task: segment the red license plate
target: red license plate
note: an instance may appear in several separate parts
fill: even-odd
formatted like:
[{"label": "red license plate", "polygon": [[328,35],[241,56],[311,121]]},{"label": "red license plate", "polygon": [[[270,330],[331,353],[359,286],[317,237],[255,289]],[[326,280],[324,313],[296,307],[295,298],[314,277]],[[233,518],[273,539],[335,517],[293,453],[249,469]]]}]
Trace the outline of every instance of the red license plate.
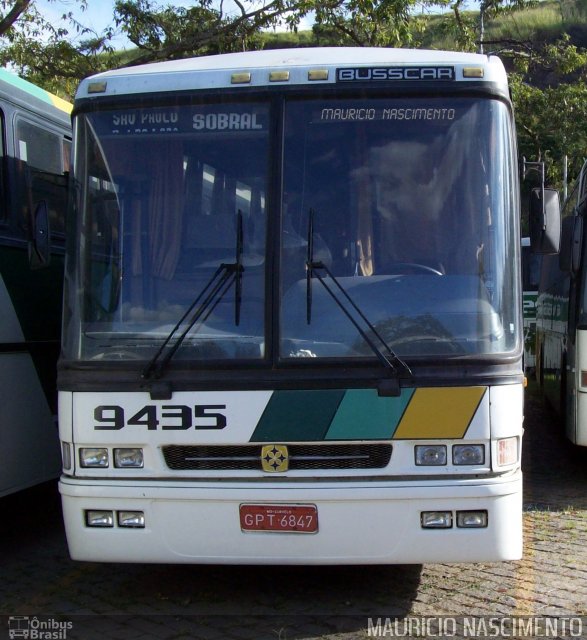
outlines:
[{"label": "red license plate", "polygon": [[317,507],[313,505],[279,505],[241,504],[240,509],[240,523],[242,531],[257,531],[303,533],[316,533],[318,529],[318,520]]}]

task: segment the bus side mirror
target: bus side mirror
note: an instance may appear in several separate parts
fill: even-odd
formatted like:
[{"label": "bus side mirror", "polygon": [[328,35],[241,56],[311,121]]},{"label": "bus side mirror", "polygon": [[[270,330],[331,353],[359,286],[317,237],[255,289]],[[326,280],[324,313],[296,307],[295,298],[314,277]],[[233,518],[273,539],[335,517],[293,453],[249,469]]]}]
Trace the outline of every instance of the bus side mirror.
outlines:
[{"label": "bus side mirror", "polygon": [[544,188],[537,188],[532,190],[530,198],[530,235],[532,251],[537,254],[554,254],[559,253],[561,233],[561,221],[559,195],[556,190]]},{"label": "bus side mirror", "polygon": [[578,273],[580,266],[583,237],[583,217],[579,216],[574,216],[563,219],[562,223],[561,244],[559,259],[560,270],[574,275]]},{"label": "bus side mirror", "polygon": [[43,268],[49,266],[50,260],[50,238],[49,211],[46,201],[42,200],[37,205],[33,214],[31,234],[29,241],[29,265],[32,270]]}]

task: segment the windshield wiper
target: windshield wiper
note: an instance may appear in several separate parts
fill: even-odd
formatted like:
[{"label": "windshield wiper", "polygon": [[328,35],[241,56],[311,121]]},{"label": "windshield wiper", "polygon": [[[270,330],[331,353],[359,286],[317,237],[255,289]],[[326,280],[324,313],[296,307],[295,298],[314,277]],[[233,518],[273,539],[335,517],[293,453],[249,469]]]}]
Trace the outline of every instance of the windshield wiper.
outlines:
[{"label": "windshield wiper", "polygon": [[[244,269],[242,264],[243,244],[243,226],[242,213],[239,209],[237,217],[236,240],[236,254],[234,263],[221,263],[195,299],[176,324],[142,372],[142,379],[160,378],[169,363],[188,335],[196,325],[199,327],[205,323],[233,284],[235,285],[235,325],[239,326],[242,300],[242,273]],[[191,314],[189,321],[183,330],[169,347],[168,346]],[[167,349],[165,355],[162,353]]]},{"label": "windshield wiper", "polygon": [[[314,211],[310,209],[308,227],[306,273],[306,281],[307,323],[311,325],[312,311],[312,279],[314,275],[331,297],[339,308],[355,327],[360,335],[383,365],[397,375],[405,374],[412,376],[412,372],[407,363],[397,356],[374,326],[360,309],[327,266],[321,261],[314,261],[314,244],[313,240],[314,232]],[[375,336],[383,347],[383,351],[361,326],[341,299],[337,296],[336,292],[327,282],[320,271],[324,271],[339,292],[358,315],[371,333]]]}]

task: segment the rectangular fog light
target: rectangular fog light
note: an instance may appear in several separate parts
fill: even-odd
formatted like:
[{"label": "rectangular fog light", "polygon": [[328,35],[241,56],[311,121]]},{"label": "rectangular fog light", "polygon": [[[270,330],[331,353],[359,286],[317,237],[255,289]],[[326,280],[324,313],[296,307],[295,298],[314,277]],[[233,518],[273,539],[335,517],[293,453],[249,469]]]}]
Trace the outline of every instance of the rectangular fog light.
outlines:
[{"label": "rectangular fog light", "polygon": [[114,526],[114,515],[112,511],[102,510],[86,510],[85,515],[86,525],[89,527],[110,528]]},{"label": "rectangular fog light", "polygon": [[118,525],[119,527],[134,528],[145,528],[145,522],[144,513],[140,511],[117,511]]},{"label": "rectangular fog light", "polygon": [[452,527],[452,511],[431,511],[429,512],[421,512],[421,527],[427,529],[444,529]]},{"label": "rectangular fog light", "polygon": [[488,521],[488,513],[484,510],[479,511],[457,511],[457,527],[462,528],[486,528]]},{"label": "rectangular fog light", "polygon": [[417,466],[439,466],[446,465],[447,461],[447,450],[445,445],[415,445],[415,462]]}]

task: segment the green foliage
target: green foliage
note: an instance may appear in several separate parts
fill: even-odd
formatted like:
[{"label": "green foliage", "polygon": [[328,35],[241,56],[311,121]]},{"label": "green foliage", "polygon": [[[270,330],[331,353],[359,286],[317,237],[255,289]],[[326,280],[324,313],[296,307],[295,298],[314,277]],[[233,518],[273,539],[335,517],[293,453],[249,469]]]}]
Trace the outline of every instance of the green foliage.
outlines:
[{"label": "green foliage", "polygon": [[[59,24],[55,25],[44,18],[37,9],[34,0],[0,0],[0,45],[0,65],[13,67],[23,77],[66,99],[71,99],[80,79],[90,74],[116,65],[119,57],[108,44],[113,32],[109,29],[103,34],[98,34],[78,22],[71,11],[64,13]],[[7,19],[16,10],[20,10],[17,19],[9,25]],[[74,0],[83,11],[87,6],[87,0]],[[75,37],[77,44],[71,44]]]},{"label": "green foliage", "polygon": [[315,6],[312,0],[270,0],[266,2],[242,2],[235,0],[232,11],[227,11],[223,2],[219,4],[210,0],[195,0],[192,8],[168,6],[163,7],[150,0],[117,0],[115,4],[115,23],[136,47],[136,56],[131,60],[133,64],[259,48],[262,39],[261,32],[283,22],[295,29],[300,20]]},{"label": "green foliage", "polygon": [[416,4],[425,7],[446,6],[445,0],[349,0],[342,2],[335,0],[315,3],[315,32],[319,38],[327,34],[332,44],[353,46],[388,46],[395,47],[408,46],[413,43],[414,27],[416,21],[413,14]]},{"label": "green foliage", "polygon": [[546,161],[548,180],[557,187],[561,187],[564,157],[568,157],[570,178],[577,176],[587,152],[587,52],[569,43],[569,38],[565,37],[556,43],[548,44],[532,52],[531,56],[519,57],[513,61],[519,70],[510,74],[511,89],[516,111],[520,152],[529,159]]}]

